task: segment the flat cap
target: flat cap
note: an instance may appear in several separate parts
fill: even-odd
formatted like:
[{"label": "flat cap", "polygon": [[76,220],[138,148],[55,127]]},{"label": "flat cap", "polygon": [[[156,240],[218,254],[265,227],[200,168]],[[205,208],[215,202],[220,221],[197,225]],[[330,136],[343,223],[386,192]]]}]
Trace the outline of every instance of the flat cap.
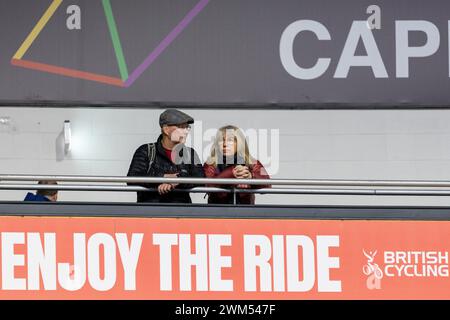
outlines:
[{"label": "flat cap", "polygon": [[190,124],[194,123],[194,119],[190,116],[185,113],[180,111],[176,109],[168,109],[161,113],[159,120],[160,127],[164,126],[165,125],[174,125],[183,124],[185,123]]}]

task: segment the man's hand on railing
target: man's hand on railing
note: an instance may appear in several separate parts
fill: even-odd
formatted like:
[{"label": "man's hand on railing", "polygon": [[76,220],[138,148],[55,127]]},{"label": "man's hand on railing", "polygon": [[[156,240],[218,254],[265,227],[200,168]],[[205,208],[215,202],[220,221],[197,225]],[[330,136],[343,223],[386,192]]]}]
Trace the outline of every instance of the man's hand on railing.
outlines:
[{"label": "man's hand on railing", "polygon": [[[158,193],[161,195],[166,194],[173,190],[175,187],[179,185],[179,183],[163,183],[158,186]],[[178,178],[178,173],[174,173],[172,174],[164,174],[163,178]]]},{"label": "man's hand on railing", "polygon": [[173,190],[174,188],[172,184],[165,183],[158,185],[158,193],[161,195],[166,194]]},{"label": "man's hand on railing", "polygon": [[[178,174],[180,173],[176,173],[172,174],[164,174],[163,178],[164,177],[165,178],[178,178]],[[173,187],[174,188],[180,184],[178,183],[171,183],[171,184]]]}]

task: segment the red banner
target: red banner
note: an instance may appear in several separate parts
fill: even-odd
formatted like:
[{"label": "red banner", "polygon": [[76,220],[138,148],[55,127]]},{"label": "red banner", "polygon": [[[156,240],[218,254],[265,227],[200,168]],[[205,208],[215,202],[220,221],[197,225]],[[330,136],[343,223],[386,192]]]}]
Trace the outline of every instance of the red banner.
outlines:
[{"label": "red banner", "polygon": [[449,257],[450,245],[450,221],[397,221],[307,220],[129,218],[9,217],[0,217],[0,299],[185,299],[220,300],[323,299],[450,299]]}]

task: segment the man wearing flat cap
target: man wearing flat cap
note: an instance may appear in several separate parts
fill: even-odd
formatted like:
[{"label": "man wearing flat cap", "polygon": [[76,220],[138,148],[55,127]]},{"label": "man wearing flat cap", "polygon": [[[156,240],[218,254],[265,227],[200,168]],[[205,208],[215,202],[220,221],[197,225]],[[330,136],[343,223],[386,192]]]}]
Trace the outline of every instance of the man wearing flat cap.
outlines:
[{"label": "man wearing flat cap", "polygon": [[[165,177],[169,178],[182,177],[204,177],[204,173],[202,164],[195,150],[184,145],[187,136],[190,130],[190,125],[194,123],[194,119],[185,113],[175,109],[168,109],[160,115],[159,122],[161,129],[161,133],[156,142],[142,145],[136,150],[132,159],[127,176],[138,177]],[[185,192],[174,192],[173,189],[187,189],[200,185],[184,184],[163,183],[161,184],[138,184],[149,188],[158,189],[154,191],[137,192],[137,201],[142,202],[165,203],[192,203],[189,193]],[[137,185],[131,183],[128,185]]]}]

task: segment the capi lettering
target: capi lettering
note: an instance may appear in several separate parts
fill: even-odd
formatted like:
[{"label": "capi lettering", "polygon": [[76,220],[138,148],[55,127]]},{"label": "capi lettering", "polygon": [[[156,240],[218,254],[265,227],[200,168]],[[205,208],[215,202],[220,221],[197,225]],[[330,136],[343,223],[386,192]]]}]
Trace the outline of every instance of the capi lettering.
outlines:
[{"label": "capi lettering", "polygon": [[[424,20],[396,20],[394,24],[384,24],[382,28],[393,28],[395,45],[389,44],[389,48],[395,47],[395,63],[396,67],[395,78],[410,78],[410,65],[417,59],[424,59],[435,54],[441,46],[441,33],[434,23]],[[347,78],[352,67],[362,67],[371,68],[374,78],[386,78],[393,77],[393,72],[388,73],[376,40],[377,30],[370,29],[366,20],[357,20],[352,23],[336,67],[333,78]],[[281,63],[288,74],[295,78],[303,80],[311,80],[321,77],[329,68],[332,58],[318,55],[316,62],[313,66],[307,67],[301,66],[301,56],[294,53],[294,42],[302,39],[301,34],[307,31],[314,33],[319,41],[329,41],[333,38],[330,30],[323,23],[313,20],[298,20],[288,25],[282,33],[279,47]],[[410,35],[416,32],[424,34],[426,39],[424,44],[417,46],[411,46]],[[356,55],[357,48],[360,41],[367,54],[363,55]],[[447,34],[450,38],[450,21],[448,21]],[[450,78],[450,66],[447,74]]]}]

